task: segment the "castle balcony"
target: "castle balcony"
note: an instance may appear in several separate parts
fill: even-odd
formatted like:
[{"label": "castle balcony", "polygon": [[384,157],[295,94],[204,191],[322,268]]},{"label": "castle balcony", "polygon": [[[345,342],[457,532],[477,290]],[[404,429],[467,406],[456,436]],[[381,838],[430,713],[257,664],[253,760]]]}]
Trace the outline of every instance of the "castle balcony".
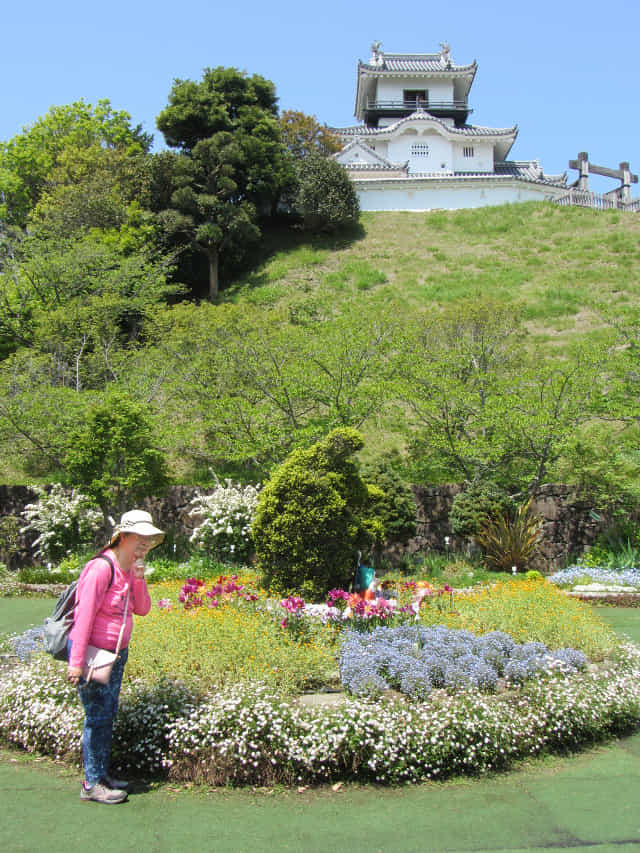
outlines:
[{"label": "castle balcony", "polygon": [[370,127],[377,127],[380,119],[385,118],[402,119],[421,109],[437,118],[452,118],[456,126],[461,126],[465,124],[469,115],[473,111],[468,105],[466,101],[434,101],[422,99],[416,100],[377,100],[367,99],[364,115],[365,124]]}]

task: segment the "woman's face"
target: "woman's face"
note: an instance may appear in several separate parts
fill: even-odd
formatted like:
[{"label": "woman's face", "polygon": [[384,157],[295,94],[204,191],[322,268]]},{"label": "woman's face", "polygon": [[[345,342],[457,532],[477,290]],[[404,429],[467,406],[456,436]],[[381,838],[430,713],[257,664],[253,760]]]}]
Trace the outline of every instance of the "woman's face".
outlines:
[{"label": "woman's face", "polygon": [[148,552],[153,547],[154,541],[154,537],[150,536],[143,536],[133,533],[122,533],[119,551],[124,558],[125,562],[132,564],[137,560],[143,560]]}]

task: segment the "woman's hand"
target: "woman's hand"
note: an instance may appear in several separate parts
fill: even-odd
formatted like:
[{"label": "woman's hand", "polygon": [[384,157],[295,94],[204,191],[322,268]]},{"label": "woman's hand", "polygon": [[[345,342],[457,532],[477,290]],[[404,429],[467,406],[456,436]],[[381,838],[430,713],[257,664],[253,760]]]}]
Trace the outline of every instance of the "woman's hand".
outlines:
[{"label": "woman's hand", "polygon": [[83,671],[83,667],[73,667],[69,665],[67,669],[67,680],[76,687],[82,675]]},{"label": "woman's hand", "polygon": [[146,567],[143,559],[136,559],[132,567],[132,573],[134,577],[139,579],[145,576]]}]

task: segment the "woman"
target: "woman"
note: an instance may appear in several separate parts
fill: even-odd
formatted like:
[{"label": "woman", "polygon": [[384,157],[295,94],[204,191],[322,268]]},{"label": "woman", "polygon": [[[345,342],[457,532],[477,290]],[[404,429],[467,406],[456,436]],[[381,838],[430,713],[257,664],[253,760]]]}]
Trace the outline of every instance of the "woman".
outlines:
[{"label": "woman", "polygon": [[[85,710],[82,744],[85,776],[80,795],[82,800],[111,804],[120,803],[127,799],[128,783],[111,777],[108,772],[114,719],[117,712],[120,689],[133,623],[133,614],[145,615],[150,611],[151,603],[144,576],[145,570],[144,559],[149,550],[163,541],[164,533],[153,525],[151,515],[142,510],[133,510],[123,514],[106,550],[86,564],[80,577],[76,595],[77,604],[74,614],[74,622],[69,637],[67,679],[77,687]],[[88,644],[115,652],[123,622],[124,628],[120,651],[107,685],[82,678]]]}]

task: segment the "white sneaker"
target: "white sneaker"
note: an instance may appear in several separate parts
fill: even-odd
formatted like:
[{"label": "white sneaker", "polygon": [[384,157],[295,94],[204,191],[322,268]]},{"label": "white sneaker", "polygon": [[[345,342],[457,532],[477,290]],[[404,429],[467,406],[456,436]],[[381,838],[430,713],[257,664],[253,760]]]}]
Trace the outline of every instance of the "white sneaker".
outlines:
[{"label": "white sneaker", "polygon": [[84,783],[81,787],[80,800],[91,801],[106,804],[115,804],[123,802],[127,799],[128,795],[126,791],[109,788],[100,782],[87,788]]}]

